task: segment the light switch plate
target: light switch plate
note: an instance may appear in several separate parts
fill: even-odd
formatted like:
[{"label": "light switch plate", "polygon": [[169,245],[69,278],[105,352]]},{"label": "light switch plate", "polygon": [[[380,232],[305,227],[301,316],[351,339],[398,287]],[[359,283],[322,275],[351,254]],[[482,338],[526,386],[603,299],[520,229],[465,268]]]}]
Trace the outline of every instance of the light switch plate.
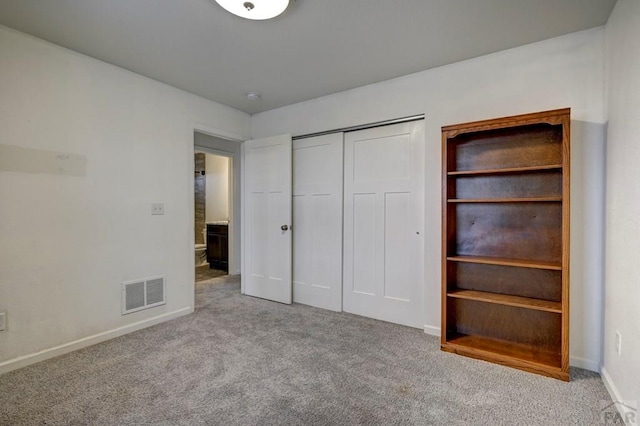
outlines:
[{"label": "light switch plate", "polygon": [[6,312],[0,312],[0,331],[4,331],[6,328]]},{"label": "light switch plate", "polygon": [[162,203],[152,203],[151,208],[151,214],[154,215],[164,215],[164,204]]}]

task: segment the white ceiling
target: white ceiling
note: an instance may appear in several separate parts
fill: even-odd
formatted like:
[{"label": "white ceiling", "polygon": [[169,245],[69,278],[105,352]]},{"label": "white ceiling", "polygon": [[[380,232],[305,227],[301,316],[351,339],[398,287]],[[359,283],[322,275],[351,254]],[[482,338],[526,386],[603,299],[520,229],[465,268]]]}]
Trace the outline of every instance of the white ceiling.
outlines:
[{"label": "white ceiling", "polygon": [[[605,24],[616,0],[297,0],[283,16],[270,21],[249,21],[230,15],[211,0],[0,0],[0,23],[190,92],[250,113],[267,110],[352,88]],[[249,90],[262,93],[262,100],[253,103],[244,97]]]}]

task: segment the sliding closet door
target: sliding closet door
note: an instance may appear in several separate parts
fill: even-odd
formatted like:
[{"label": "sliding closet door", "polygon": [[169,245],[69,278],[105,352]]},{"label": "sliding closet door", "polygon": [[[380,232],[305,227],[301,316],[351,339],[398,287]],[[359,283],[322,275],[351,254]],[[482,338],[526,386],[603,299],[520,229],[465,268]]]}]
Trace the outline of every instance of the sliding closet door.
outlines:
[{"label": "sliding closet door", "polygon": [[424,125],[423,120],[345,133],[344,220],[344,246],[343,311],[414,327],[422,327],[422,298],[424,282],[423,254],[424,192]]},{"label": "sliding closet door", "polygon": [[342,311],[342,222],[343,210],[342,206],[343,186],[343,134],[339,133],[294,141],[293,147],[293,301],[335,311]]}]

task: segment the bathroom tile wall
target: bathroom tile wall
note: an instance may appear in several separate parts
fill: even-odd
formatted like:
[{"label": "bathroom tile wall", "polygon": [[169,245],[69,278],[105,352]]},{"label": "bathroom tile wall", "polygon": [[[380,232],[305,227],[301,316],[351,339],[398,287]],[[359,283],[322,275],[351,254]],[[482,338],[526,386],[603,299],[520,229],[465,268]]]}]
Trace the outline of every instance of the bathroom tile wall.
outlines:
[{"label": "bathroom tile wall", "polygon": [[197,153],[194,155],[195,169],[194,195],[195,205],[194,211],[195,213],[195,226],[194,230],[195,236],[195,244],[205,244],[204,237],[202,232],[205,227],[206,183],[206,176],[201,173],[205,170],[205,153]]}]

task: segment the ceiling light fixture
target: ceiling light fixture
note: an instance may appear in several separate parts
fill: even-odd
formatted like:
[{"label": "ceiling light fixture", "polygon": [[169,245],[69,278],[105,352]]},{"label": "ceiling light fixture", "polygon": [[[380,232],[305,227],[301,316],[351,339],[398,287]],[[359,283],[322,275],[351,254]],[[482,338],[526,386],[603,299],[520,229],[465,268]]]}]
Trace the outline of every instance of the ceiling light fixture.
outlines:
[{"label": "ceiling light fixture", "polygon": [[240,17],[253,20],[264,20],[271,19],[283,13],[287,8],[290,2],[289,0],[215,0],[219,5],[229,12]]},{"label": "ceiling light fixture", "polygon": [[257,92],[248,92],[246,95],[247,99],[251,101],[257,101],[261,99],[261,95]]}]

